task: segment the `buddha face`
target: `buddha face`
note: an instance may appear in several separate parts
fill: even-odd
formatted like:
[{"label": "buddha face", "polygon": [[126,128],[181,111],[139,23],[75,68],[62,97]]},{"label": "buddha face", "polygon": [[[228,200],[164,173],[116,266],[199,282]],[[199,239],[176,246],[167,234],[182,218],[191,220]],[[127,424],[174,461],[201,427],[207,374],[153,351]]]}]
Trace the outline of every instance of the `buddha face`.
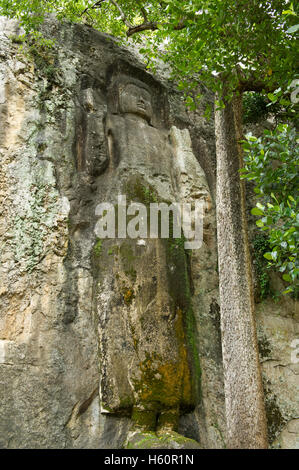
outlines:
[{"label": "buddha face", "polygon": [[148,91],[134,84],[127,84],[120,94],[120,109],[122,113],[129,113],[134,114],[140,116],[149,122],[152,116],[151,96]]}]

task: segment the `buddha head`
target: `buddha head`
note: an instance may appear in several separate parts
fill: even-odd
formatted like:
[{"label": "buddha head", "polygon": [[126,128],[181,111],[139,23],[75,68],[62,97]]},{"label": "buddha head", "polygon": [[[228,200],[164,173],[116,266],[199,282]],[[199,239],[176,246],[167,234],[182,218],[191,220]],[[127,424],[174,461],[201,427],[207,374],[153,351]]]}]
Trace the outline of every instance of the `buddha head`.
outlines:
[{"label": "buddha head", "polygon": [[152,115],[153,113],[151,101],[151,96],[148,90],[144,87],[135,83],[128,83],[121,86],[119,90],[119,108],[121,113],[126,113],[133,114],[139,116],[149,122],[151,121]]}]

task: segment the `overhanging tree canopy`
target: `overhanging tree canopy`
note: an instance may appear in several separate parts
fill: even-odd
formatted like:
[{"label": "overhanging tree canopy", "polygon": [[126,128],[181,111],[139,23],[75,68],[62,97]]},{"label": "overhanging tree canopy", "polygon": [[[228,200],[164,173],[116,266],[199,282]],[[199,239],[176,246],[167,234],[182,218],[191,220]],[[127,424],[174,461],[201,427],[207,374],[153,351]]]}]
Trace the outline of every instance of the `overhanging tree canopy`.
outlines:
[{"label": "overhanging tree canopy", "polygon": [[[293,78],[296,61],[296,46],[292,32],[297,21],[293,5],[287,0],[262,1],[258,0],[228,0],[216,1],[188,0],[183,2],[179,0],[146,1],[140,0],[49,0],[0,0],[0,13],[20,19],[27,31],[38,26],[46,14],[55,12],[58,18],[87,23],[95,28],[119,37],[133,37],[137,41],[144,43],[144,51],[151,57],[158,55],[172,65],[173,71],[181,78],[191,77],[200,77],[201,81],[214,91],[220,91],[222,84],[218,77],[225,77],[225,81],[230,84],[230,89],[237,88],[241,90],[273,90],[279,84]],[[136,33],[143,32],[142,40]],[[163,54],[158,50],[163,44]]]}]

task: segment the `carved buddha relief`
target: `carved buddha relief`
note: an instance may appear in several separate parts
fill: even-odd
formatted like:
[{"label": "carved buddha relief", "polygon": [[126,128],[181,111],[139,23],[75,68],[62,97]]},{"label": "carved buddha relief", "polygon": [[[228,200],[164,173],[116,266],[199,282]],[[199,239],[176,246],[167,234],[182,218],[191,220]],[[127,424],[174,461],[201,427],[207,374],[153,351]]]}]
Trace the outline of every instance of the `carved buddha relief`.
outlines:
[{"label": "carved buddha relief", "polygon": [[143,169],[144,174],[148,174],[153,180],[157,176],[161,179],[165,174],[165,180],[169,180],[169,176],[173,176],[170,168],[172,151],[169,142],[169,131],[165,129],[156,127],[154,124],[157,119],[156,115],[157,111],[153,109],[149,87],[145,84],[136,79],[122,75],[112,84],[113,94],[117,96],[116,101],[111,111],[108,110],[106,125],[106,133],[108,141],[110,164],[110,168],[118,168],[135,169],[139,174]]},{"label": "carved buddha relief", "polygon": [[[101,256],[98,261],[97,310],[99,316],[101,391],[102,412],[131,416],[134,425],[145,430],[158,431],[176,431],[180,414],[190,412],[198,403],[200,374],[196,346],[196,328],[192,306],[192,287],[189,275],[189,260],[182,244],[172,239],[126,239],[103,240]],[[177,188],[182,176],[173,145],[175,135],[167,129],[153,126],[154,114],[150,88],[144,83],[129,76],[120,76],[113,82],[113,103],[108,111],[105,125],[109,158],[109,174],[119,188],[119,194],[125,194],[128,200],[148,204],[152,201],[173,201],[180,193]],[[105,173],[102,177],[105,187]]]}]

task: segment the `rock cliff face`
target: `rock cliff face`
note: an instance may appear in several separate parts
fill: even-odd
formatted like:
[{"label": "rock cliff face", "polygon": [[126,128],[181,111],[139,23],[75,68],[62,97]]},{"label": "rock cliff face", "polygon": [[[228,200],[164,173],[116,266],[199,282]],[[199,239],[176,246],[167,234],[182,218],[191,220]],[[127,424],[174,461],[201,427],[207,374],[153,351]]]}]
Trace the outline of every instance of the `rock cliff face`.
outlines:
[{"label": "rock cliff face", "polygon": [[[87,27],[76,25],[59,26],[51,20],[45,24],[45,35],[56,40],[56,47],[50,50],[34,44],[20,44],[18,24],[0,17],[0,241],[0,448],[114,448],[152,445],[163,447],[186,447],[223,448],[226,438],[218,291],[215,209],[213,201],[215,174],[212,129],[197,115],[188,116],[180,96],[166,81],[151,76],[132,53],[116,44],[114,40]],[[291,364],[291,341],[299,336],[298,317],[293,303],[274,304],[271,300],[259,305],[257,318],[268,408],[269,428],[275,446],[298,447],[298,364]],[[97,204],[105,202],[115,205],[120,194],[137,203],[205,201],[202,248],[187,251],[173,239],[155,240],[102,239],[98,232]],[[145,431],[158,432],[157,436],[140,436]],[[147,112],[147,99],[152,109]],[[143,103],[138,105],[141,94]]]}]

